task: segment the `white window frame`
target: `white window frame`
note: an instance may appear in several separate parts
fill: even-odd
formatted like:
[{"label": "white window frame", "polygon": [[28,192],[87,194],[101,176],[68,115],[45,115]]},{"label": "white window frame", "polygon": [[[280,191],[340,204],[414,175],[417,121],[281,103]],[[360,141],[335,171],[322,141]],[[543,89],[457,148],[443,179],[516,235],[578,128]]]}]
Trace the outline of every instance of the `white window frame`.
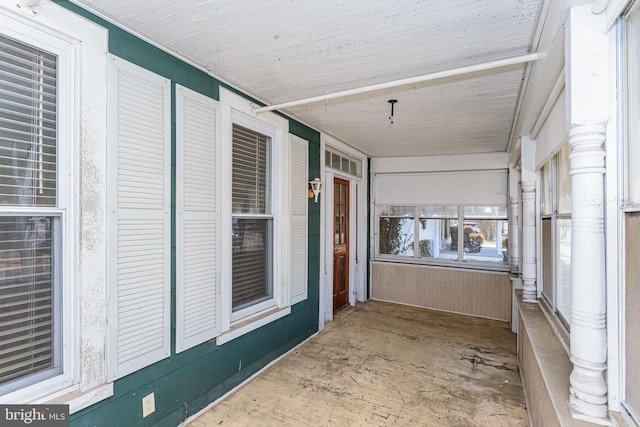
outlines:
[{"label": "white window frame", "polygon": [[[268,145],[269,147],[267,160],[269,171],[268,176],[266,193],[267,212],[259,214],[232,214],[232,218],[236,217],[240,217],[244,219],[252,218],[266,220],[271,220],[272,226],[272,242],[270,240],[268,249],[271,251],[273,257],[280,249],[277,237],[281,218],[276,215],[276,196],[279,190],[277,186],[279,179],[277,179],[276,160],[277,152],[282,149],[276,146],[278,135],[277,129],[247,117],[232,110],[231,117],[231,124],[236,124],[265,136],[269,139]],[[256,314],[276,307],[278,298],[277,292],[276,279],[277,263],[275,259],[272,259],[271,278],[272,297],[268,299],[251,305],[231,313],[231,320],[232,324],[254,316]]]},{"label": "white window frame", "polygon": [[[222,87],[220,93],[221,127],[220,160],[221,180],[225,184],[220,187],[221,265],[221,335],[217,337],[217,344],[221,345],[291,313],[289,294],[289,231],[290,226],[289,209],[289,187],[288,183],[289,169],[289,121],[274,113],[262,113],[258,115],[253,111],[254,105],[248,100]],[[272,169],[271,184],[272,191],[271,197],[273,220],[273,298],[232,313],[232,235],[231,189],[232,159],[232,123],[252,129],[271,137],[271,165]]]},{"label": "white window frame", "polygon": [[[543,213],[542,208],[543,198],[539,197],[537,204],[537,219],[540,248],[539,247],[540,266],[538,274],[540,285],[540,297],[547,305],[561,327],[565,335],[568,335],[570,328],[570,319],[560,311],[558,302],[560,293],[559,290],[560,285],[559,280],[559,261],[560,253],[558,245],[560,244],[558,233],[558,222],[562,220],[572,220],[572,212],[559,212],[559,184],[560,178],[559,174],[560,164],[560,152],[567,146],[566,143],[559,147],[558,151],[551,156],[543,165],[551,161],[551,206],[550,213]],[[541,282],[544,278],[543,268],[541,255],[542,247],[542,220],[550,221],[551,233],[551,239],[549,243],[551,247],[551,267],[550,275],[551,285],[547,288],[551,290],[551,295],[548,295],[545,289],[545,284]],[[538,172],[540,193],[541,194],[543,182],[542,165]],[[569,168],[569,161],[565,166]]]},{"label": "white window frame", "polygon": [[[106,141],[106,58],[108,34],[105,29],[51,2],[43,4],[39,15],[34,18],[27,17],[11,0],[0,0],[0,33],[56,55],[58,59],[58,141],[65,141],[58,144],[58,209],[46,209],[60,215],[62,224],[62,321],[63,371],[60,375],[1,396],[0,403],[45,403],[56,399],[56,403],[69,403],[71,413],[113,395],[113,385],[106,382],[106,369],[104,345],[106,330],[106,314],[105,247],[93,243],[105,240],[105,201],[99,195],[104,193],[106,169],[105,151]],[[86,168],[80,170],[80,158]],[[80,329],[87,324],[91,328]]]},{"label": "white window frame", "polygon": [[[422,257],[418,256],[418,252],[419,243],[415,237],[419,235],[419,209],[423,206],[433,206],[428,204],[418,205],[409,204],[397,206],[404,206],[413,208],[413,215],[406,217],[414,219],[414,243],[413,247],[414,255],[408,256],[402,255],[382,254],[379,252],[380,226],[380,206],[393,206],[392,204],[386,205],[376,205],[374,207],[374,239],[372,239],[374,244],[374,260],[379,261],[391,261],[404,263],[454,267],[470,269],[498,271],[508,271],[510,267],[508,262],[477,261],[465,259],[464,246],[464,233],[458,233],[457,252],[457,259],[438,258]],[[464,224],[466,220],[474,220],[478,219],[471,215],[466,216],[463,214],[464,210],[464,206],[456,205],[457,211],[457,218],[432,218],[435,219],[452,219]],[[508,215],[503,218],[482,218],[495,221],[508,221]]]}]

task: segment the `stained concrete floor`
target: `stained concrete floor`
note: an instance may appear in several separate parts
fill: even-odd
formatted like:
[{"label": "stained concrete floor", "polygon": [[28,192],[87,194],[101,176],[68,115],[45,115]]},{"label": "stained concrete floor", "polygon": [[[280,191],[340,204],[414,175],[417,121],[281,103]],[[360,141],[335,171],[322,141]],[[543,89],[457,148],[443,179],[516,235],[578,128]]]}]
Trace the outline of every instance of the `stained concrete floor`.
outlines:
[{"label": "stained concrete floor", "polygon": [[327,323],[325,330],[267,369],[249,383],[190,423],[188,427],[219,426],[458,426],[527,426],[528,422],[521,383],[516,362],[516,338],[506,323],[369,300],[336,314],[335,321]]}]

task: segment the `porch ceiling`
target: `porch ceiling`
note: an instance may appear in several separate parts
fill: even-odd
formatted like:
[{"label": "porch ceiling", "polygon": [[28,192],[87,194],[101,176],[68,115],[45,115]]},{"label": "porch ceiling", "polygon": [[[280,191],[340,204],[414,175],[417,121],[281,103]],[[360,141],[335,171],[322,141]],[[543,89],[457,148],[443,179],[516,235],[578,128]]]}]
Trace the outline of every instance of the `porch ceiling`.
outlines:
[{"label": "porch ceiling", "polygon": [[[250,0],[239,2],[211,0],[155,0],[151,2],[133,2],[126,0],[73,0],[73,2],[114,21],[168,50],[177,54],[268,104],[275,104],[526,54],[532,50],[532,42],[542,5],[542,0],[349,0],[320,1],[314,0]],[[520,64],[502,68],[287,108],[286,113],[319,130],[326,132],[373,157],[502,152],[507,150],[526,66]],[[389,120],[390,108],[389,99],[397,99],[393,125]]]}]

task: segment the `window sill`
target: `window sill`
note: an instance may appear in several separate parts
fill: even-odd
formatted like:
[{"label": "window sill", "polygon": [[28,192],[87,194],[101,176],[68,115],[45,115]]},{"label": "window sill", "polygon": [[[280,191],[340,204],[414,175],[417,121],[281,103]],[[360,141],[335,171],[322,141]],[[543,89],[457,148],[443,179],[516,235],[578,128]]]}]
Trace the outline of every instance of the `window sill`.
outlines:
[{"label": "window sill", "polygon": [[377,257],[371,260],[372,262],[404,264],[411,265],[420,265],[432,267],[448,268],[453,269],[470,270],[485,271],[501,273],[510,272],[510,265],[502,263],[483,263],[464,261],[456,261],[452,262],[442,261],[436,261],[432,260],[428,261],[394,257]]},{"label": "window sill", "polygon": [[3,396],[0,402],[4,404],[22,404],[26,403],[37,404],[64,404],[69,405],[70,414],[77,412],[98,402],[110,397],[114,395],[113,383],[108,383],[100,385],[85,391],[80,391],[77,384],[73,385],[65,384],[59,381],[46,381],[40,384],[36,384],[26,389],[7,395]]},{"label": "window sill", "polygon": [[515,302],[517,306],[519,315],[518,347],[519,367],[528,404],[528,411],[532,421],[532,425],[556,425],[576,427],[592,427],[596,424],[580,419],[574,418],[568,404],[569,398],[569,379],[573,366],[566,348],[561,331],[555,330],[556,328],[544,312],[545,308],[541,304],[523,303],[522,290],[517,290]]},{"label": "window sill", "polygon": [[227,331],[216,338],[216,344],[221,345],[259,328],[292,313],[290,307],[282,308],[275,307],[260,313],[251,316],[251,318],[236,323]]},{"label": "window sill", "polygon": [[42,403],[59,404],[65,404],[69,405],[70,415],[110,397],[114,395],[114,390],[113,383],[106,383],[85,391],[74,390],[51,399],[46,398],[42,399]]}]

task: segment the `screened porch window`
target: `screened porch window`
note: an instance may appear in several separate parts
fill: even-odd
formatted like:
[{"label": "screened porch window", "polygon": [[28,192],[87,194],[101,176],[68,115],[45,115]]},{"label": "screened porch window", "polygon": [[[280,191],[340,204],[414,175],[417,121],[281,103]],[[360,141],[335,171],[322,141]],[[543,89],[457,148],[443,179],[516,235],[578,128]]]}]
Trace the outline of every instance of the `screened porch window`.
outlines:
[{"label": "screened porch window", "polygon": [[540,169],[542,195],[540,202],[542,273],[542,295],[566,327],[570,328],[571,286],[571,244],[572,230],[571,207],[571,177],[569,173],[569,156],[572,148],[567,144]]},{"label": "screened porch window", "polygon": [[[479,263],[494,263],[499,265],[507,262],[508,231],[507,206],[404,206],[378,205],[377,210],[377,255],[381,258],[398,258],[411,259],[418,262],[445,262],[461,265],[460,261]],[[463,232],[459,233],[458,224],[463,224]]]},{"label": "screened porch window", "polygon": [[273,219],[271,189],[272,185],[271,172],[271,138],[261,133],[233,123],[232,132],[232,311],[235,312],[273,298],[273,273],[272,269],[273,237]]},{"label": "screened porch window", "polygon": [[57,62],[57,58],[49,53],[0,35],[0,144],[0,395],[61,373],[60,319],[61,299],[58,290],[60,272],[55,268],[61,264],[61,220],[63,213],[58,204],[57,183]]}]

